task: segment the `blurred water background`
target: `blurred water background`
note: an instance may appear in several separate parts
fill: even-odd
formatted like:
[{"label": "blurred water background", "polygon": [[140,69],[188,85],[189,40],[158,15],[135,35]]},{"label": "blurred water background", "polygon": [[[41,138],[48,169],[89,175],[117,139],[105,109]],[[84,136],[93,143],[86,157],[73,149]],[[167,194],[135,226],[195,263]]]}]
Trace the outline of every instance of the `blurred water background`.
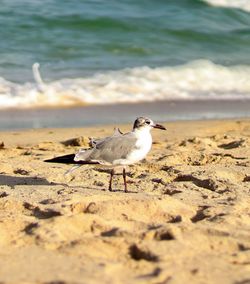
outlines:
[{"label": "blurred water background", "polygon": [[[250,100],[250,0],[127,0],[119,1],[87,0],[83,1],[69,0],[1,0],[0,12],[0,109],[20,108],[83,106],[97,104],[148,102],[162,100]],[[40,76],[36,62],[40,63]]]},{"label": "blurred water background", "polygon": [[[137,0],[111,1],[93,0],[86,1],[64,0],[2,0],[0,10],[0,55],[0,92],[1,108],[9,107],[56,106],[80,104],[150,101],[164,99],[234,98],[250,98],[250,1],[230,0],[210,0],[206,2],[197,0]],[[35,83],[31,67],[36,62],[40,63],[43,80]]]}]

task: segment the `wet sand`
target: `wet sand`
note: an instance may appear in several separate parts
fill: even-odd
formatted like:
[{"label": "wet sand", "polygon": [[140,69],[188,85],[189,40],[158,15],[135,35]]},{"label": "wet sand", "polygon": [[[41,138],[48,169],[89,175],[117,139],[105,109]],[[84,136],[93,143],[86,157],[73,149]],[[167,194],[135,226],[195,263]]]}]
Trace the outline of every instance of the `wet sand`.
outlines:
[{"label": "wet sand", "polygon": [[163,121],[195,120],[210,119],[220,119],[231,118],[250,117],[250,100],[211,100],[204,99],[200,100],[188,100],[158,101],[143,103],[104,105],[91,105],[82,107],[42,109],[12,109],[0,111],[0,130],[31,128],[45,128],[76,127],[85,127],[97,125],[111,125],[119,121],[119,123],[127,123],[134,120],[137,116],[148,116],[154,120]]},{"label": "wet sand", "polygon": [[[42,160],[60,155],[76,152],[79,148],[88,146],[88,137],[101,137],[112,134],[114,126],[62,129],[44,129],[0,132],[0,212],[0,283],[181,283],[249,283],[250,277],[250,119],[238,119],[236,120],[188,121],[165,123],[168,131],[153,130],[154,144],[147,160],[130,168],[128,176],[129,193],[123,193],[122,176],[116,175],[114,184],[115,192],[104,191],[108,185],[109,174],[105,169],[92,166],[83,167],[68,176],[63,175],[70,166],[57,164],[46,164]],[[67,145],[61,142],[71,138],[79,138],[74,142],[79,146]],[[117,125],[124,131],[129,131],[130,125]]]}]

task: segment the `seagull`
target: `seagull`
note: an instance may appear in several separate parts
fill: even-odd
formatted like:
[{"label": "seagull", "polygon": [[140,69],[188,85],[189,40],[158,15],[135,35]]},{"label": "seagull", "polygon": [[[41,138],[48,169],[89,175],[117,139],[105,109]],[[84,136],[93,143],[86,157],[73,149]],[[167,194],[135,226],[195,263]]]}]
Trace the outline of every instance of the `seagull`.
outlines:
[{"label": "seagull", "polygon": [[76,154],[71,154],[53,158],[45,161],[46,162],[56,163],[75,164],[67,173],[83,165],[91,164],[107,166],[112,168],[110,176],[108,191],[112,191],[112,183],[113,177],[117,168],[122,168],[124,184],[124,191],[128,193],[126,177],[126,166],[134,164],[144,159],[150,151],[152,144],[151,130],[154,128],[163,130],[167,130],[164,126],[153,122],[152,120],[146,117],[138,117],[134,122],[132,131],[124,134],[117,128],[112,136],[111,136],[96,140],[91,140],[91,144],[92,148],[79,150]]}]

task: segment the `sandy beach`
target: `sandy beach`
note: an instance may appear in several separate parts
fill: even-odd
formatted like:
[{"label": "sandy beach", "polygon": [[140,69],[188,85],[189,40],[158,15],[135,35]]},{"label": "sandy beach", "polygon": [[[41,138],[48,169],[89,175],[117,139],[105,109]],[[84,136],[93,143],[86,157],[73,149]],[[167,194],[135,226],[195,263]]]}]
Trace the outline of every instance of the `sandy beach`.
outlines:
[{"label": "sandy beach", "polygon": [[[114,184],[115,192],[106,191],[109,177],[107,170],[92,166],[85,166],[68,176],[63,175],[70,166],[58,164],[47,164],[42,161],[55,156],[76,152],[79,148],[88,146],[88,137],[101,137],[111,135],[115,125],[84,128],[0,131],[0,283],[153,283],[223,283],[242,284],[250,283],[250,119],[226,120],[172,122],[164,123],[168,131],[152,131],[154,141],[152,149],[146,161],[130,167],[128,177],[129,194],[123,192],[122,176],[116,175]],[[130,130],[131,125],[117,125],[124,132]]]}]

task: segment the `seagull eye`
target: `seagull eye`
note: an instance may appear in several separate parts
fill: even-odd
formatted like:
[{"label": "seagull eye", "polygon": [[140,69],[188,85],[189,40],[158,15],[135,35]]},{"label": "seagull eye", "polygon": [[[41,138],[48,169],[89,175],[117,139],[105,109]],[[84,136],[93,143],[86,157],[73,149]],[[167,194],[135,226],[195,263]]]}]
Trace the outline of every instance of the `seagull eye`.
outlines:
[{"label": "seagull eye", "polygon": [[147,121],[144,123],[149,124],[150,124],[150,121]]}]

